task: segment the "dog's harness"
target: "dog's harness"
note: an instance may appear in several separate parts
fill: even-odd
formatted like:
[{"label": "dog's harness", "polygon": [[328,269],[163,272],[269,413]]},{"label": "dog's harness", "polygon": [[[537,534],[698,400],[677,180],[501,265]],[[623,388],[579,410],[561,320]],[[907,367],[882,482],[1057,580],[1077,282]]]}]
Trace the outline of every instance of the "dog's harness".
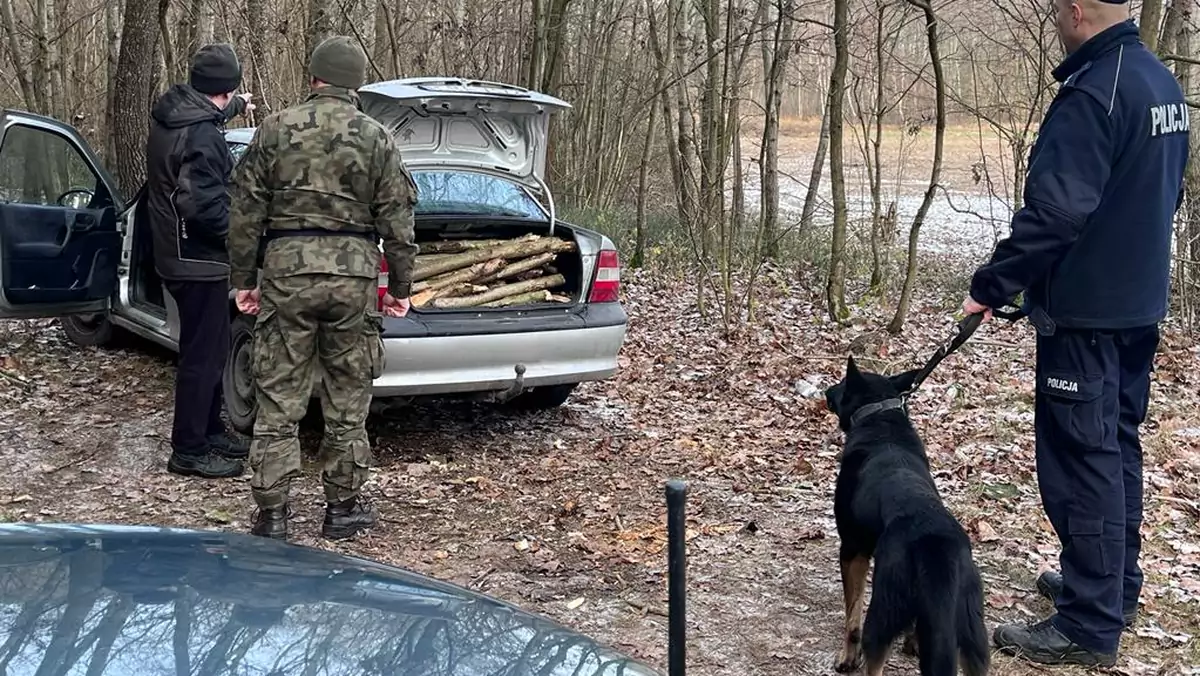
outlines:
[{"label": "dog's harness", "polygon": [[[865,405],[853,414],[850,421],[852,426],[872,415],[885,411],[899,409],[906,409],[908,399],[919,387],[922,383],[945,358],[960,348],[980,326],[983,320],[983,313],[976,313],[967,316],[958,323],[956,334],[937,349],[914,379],[911,385],[897,397]],[[1014,322],[1024,317],[1025,313],[1021,310],[1009,311],[993,309],[991,314],[998,318]]]}]

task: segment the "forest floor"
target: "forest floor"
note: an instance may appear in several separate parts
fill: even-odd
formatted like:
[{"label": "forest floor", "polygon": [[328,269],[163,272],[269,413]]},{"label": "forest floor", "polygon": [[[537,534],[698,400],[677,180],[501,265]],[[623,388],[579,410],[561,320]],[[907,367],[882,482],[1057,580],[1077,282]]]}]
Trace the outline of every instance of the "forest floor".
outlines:
[{"label": "forest floor", "polygon": [[[870,303],[857,307],[850,328],[831,325],[819,300],[820,280],[774,271],[759,285],[758,323],[725,339],[694,311],[687,281],[625,270],[622,289],[631,324],[615,379],[585,385],[559,410],[523,415],[480,404],[438,402],[409,405],[369,421],[378,463],[369,486],[385,517],[374,532],[340,544],[318,539],[322,505],[317,469],[309,465],[297,492],[294,542],[383,560],[496,596],[580,630],[666,671],[666,577],[664,481],[677,476],[689,482],[689,674],[830,675],[839,645],[842,612],[832,500],[840,433],[815,394],[838,379],[852,350],[874,368],[918,366],[953,331],[956,306],[939,293],[919,293],[902,336],[865,338],[889,319],[891,309]],[[96,351],[72,346],[54,321],[0,323],[0,463],[0,520],[117,522],[246,531],[252,508],[247,477],[213,483],[166,473],[174,371],[171,356],[145,343]],[[935,371],[912,402],[912,416],[927,443],[939,490],[971,535],[986,584],[988,623],[1042,617],[1051,607],[1032,593],[1034,577],[1057,560],[1057,542],[1040,508],[1032,448],[1032,328],[993,321]],[[1144,438],[1146,460],[1145,589],[1139,622],[1125,637],[1117,674],[1183,674],[1200,661],[1200,378],[1200,348],[1168,326],[1160,351]],[[1045,673],[996,654],[994,675]],[[891,673],[916,674],[915,660],[896,654]],[[315,454],[316,438],[308,432],[305,452]]]}]

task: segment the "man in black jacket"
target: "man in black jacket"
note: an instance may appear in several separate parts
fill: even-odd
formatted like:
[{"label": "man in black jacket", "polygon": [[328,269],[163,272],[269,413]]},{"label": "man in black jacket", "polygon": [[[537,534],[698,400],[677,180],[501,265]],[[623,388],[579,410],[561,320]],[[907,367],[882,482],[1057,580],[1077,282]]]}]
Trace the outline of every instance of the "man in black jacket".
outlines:
[{"label": "man in black jacket", "polygon": [[178,308],[180,330],[171,455],[167,470],[179,474],[213,478],[238,476],[245,470],[241,458],[248,456],[248,445],[229,436],[221,419],[222,396],[221,381],[230,341],[229,260],[226,244],[229,207],[228,183],[233,161],[223,135],[225,120],[252,109],[248,94],[234,95],[241,82],[242,68],[230,44],[215,44],[201,47],[192,59],[188,84],[175,84],[159,98],[152,108],[152,123],[147,145],[147,200],[156,269]]}]

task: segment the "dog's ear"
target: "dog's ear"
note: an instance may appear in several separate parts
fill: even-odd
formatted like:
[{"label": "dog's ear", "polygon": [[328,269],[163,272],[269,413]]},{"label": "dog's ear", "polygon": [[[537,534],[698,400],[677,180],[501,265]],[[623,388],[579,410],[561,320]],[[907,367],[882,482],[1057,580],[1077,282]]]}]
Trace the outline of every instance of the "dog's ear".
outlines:
[{"label": "dog's ear", "polygon": [[847,380],[854,378],[861,378],[861,373],[852,355],[850,355],[847,360],[846,369],[846,374]]},{"label": "dog's ear", "polygon": [[889,377],[889,381],[898,393],[903,393],[909,391],[921,369],[914,369]]}]

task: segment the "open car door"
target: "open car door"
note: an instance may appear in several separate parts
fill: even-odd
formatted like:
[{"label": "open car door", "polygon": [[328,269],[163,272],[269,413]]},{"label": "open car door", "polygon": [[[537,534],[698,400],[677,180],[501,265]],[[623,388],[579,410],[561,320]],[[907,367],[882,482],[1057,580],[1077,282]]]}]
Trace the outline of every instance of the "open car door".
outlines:
[{"label": "open car door", "polygon": [[0,318],[52,317],[69,314],[102,312],[108,310],[117,285],[123,238],[118,215],[125,211],[112,179],[105,171],[93,151],[72,127],[49,118],[20,112],[4,111],[0,135]]}]

